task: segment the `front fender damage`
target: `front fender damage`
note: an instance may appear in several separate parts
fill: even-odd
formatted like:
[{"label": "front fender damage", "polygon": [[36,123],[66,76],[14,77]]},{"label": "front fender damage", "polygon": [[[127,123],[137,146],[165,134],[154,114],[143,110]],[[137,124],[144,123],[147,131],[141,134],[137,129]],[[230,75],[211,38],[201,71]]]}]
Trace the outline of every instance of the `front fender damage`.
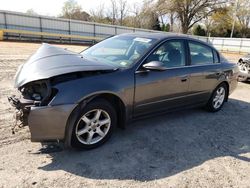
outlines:
[{"label": "front fender damage", "polygon": [[24,99],[22,100],[18,99],[15,95],[8,97],[8,100],[13,107],[15,107],[15,111],[13,117],[14,115],[14,122],[11,128],[12,132],[12,134],[16,134],[14,133],[17,132],[18,128],[21,128],[28,125],[28,117],[30,109],[31,106],[35,106],[35,101],[31,100]]},{"label": "front fender damage", "polygon": [[[94,70],[96,71],[76,72],[57,76],[47,79],[30,82],[18,88],[21,95],[20,97],[12,96],[7,98],[11,105],[15,107],[15,111],[14,116],[15,121],[11,129],[13,134],[23,127],[28,125],[31,133],[31,140],[34,141],[60,140],[64,140],[71,136],[65,135],[67,121],[72,112],[78,103],[78,101],[72,100],[67,94],[67,87],[60,90],[59,85],[65,82],[71,83],[71,81],[75,80],[79,80],[82,78],[92,77],[97,76],[103,74],[107,74],[115,70]],[[59,103],[52,103],[55,101],[62,95],[67,96],[67,98]],[[81,95],[81,93],[74,89],[75,95]]]},{"label": "front fender damage", "polygon": [[50,100],[51,95],[52,93],[51,88],[48,81],[44,80],[42,81],[38,81],[27,84],[17,89],[20,91],[20,97],[13,95],[9,97],[8,98],[9,103],[15,108],[14,117],[14,122],[11,128],[13,134],[18,131],[18,129],[28,125],[28,118],[30,111],[31,107],[46,105],[48,100]]}]

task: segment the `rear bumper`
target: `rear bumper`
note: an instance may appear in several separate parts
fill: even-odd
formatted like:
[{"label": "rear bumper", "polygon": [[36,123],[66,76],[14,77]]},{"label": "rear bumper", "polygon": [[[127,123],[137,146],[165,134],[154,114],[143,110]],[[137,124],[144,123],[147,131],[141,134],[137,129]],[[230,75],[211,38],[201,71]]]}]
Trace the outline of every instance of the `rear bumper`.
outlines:
[{"label": "rear bumper", "polygon": [[68,105],[49,106],[35,107],[31,107],[30,110],[28,118],[28,124],[31,134],[31,141],[34,142],[41,142],[48,141],[63,140],[65,135],[65,130],[68,118],[73,110],[76,106],[76,104],[66,104]]}]

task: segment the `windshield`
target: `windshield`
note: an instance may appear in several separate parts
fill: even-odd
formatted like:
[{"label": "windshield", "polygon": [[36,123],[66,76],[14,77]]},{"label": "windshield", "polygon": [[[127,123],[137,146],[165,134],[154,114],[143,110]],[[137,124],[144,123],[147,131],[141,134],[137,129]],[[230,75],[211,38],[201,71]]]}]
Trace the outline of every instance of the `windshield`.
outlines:
[{"label": "windshield", "polygon": [[111,64],[117,67],[124,67],[124,68],[128,67],[132,64],[134,63],[141,58],[156,41],[156,39],[146,38],[142,37],[128,36],[117,36],[110,38],[103,41],[89,48],[82,52],[81,53],[84,57],[88,59],[92,59],[100,62],[107,63]]}]

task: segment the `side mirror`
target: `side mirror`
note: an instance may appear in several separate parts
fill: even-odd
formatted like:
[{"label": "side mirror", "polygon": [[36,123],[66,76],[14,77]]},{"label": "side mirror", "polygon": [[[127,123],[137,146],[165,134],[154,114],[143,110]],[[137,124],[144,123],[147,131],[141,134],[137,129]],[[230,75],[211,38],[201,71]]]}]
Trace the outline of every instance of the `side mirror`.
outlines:
[{"label": "side mirror", "polygon": [[148,70],[162,71],[166,70],[166,68],[162,62],[158,61],[151,61],[151,62],[144,64],[143,67],[144,68]]}]

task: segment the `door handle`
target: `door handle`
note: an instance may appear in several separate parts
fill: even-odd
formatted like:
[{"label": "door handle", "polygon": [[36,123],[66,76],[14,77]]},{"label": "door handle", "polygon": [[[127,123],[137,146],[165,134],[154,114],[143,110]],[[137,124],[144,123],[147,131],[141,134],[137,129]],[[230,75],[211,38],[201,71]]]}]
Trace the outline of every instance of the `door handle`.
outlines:
[{"label": "door handle", "polygon": [[181,78],[181,82],[186,82],[188,78],[188,76],[186,75],[184,76],[179,77]]},{"label": "door handle", "polygon": [[187,78],[183,78],[182,77],[181,82],[186,82],[187,80]]}]

